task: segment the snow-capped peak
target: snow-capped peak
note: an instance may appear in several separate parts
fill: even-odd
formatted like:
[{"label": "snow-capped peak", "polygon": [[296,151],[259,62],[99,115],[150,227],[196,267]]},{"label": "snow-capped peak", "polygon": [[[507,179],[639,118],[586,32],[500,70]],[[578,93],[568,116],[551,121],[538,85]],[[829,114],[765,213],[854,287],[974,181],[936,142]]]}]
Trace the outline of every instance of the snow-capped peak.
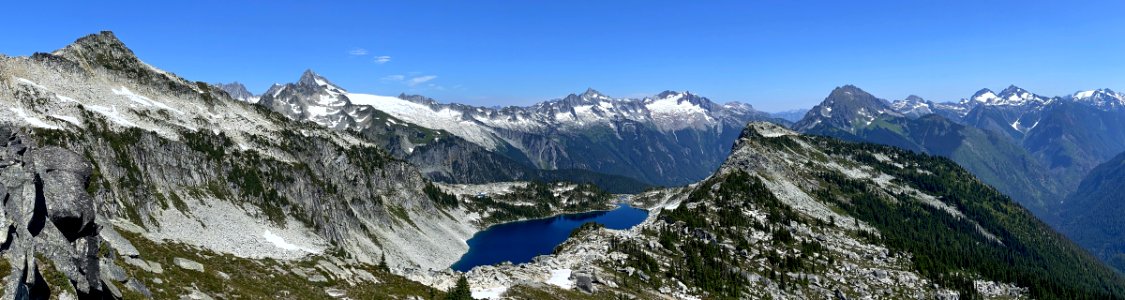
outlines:
[{"label": "snow-capped peak", "polygon": [[918,117],[933,113],[931,106],[931,103],[916,95],[909,95],[906,99],[893,101],[890,107],[894,110],[910,117]]},{"label": "snow-capped peak", "polygon": [[592,88],[588,88],[582,95],[580,95],[583,99],[590,100],[611,100],[611,98],[607,96]]},{"label": "snow-capped peak", "polygon": [[1109,107],[1125,107],[1125,93],[1116,92],[1109,89],[1095,89],[1097,90],[1079,91],[1069,97],[1076,102],[1084,103],[1104,108]]},{"label": "snow-capped peak", "polygon": [[981,103],[989,103],[998,98],[996,94],[989,89],[985,88],[980,90],[974,94],[971,98],[973,101]]},{"label": "snow-capped peak", "polygon": [[983,89],[974,94],[971,99],[973,103],[988,105],[1011,106],[1038,105],[1045,104],[1049,99],[1032,93],[1014,85],[1011,85],[997,94],[988,89]]}]

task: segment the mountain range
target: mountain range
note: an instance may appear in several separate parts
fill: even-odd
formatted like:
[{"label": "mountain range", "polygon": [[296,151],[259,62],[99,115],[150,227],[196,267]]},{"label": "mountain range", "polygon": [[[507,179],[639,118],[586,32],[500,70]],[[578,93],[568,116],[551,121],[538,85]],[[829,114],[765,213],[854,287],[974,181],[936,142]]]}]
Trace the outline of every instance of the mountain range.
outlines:
[{"label": "mountain range", "polygon": [[[474,145],[457,142],[458,151],[488,156],[492,153],[502,156],[488,160],[497,161],[506,158],[516,163],[543,170],[586,170],[604,174],[628,177],[645,183],[670,186],[686,184],[704,178],[722,162],[741,127],[750,121],[763,120],[788,123],[743,103],[717,104],[706,98],[687,92],[666,91],[651,97],[636,99],[614,98],[602,94],[593,89],[525,107],[512,106],[499,108],[481,107],[454,103],[446,104],[422,96],[400,95],[396,97],[351,93],[310,70],[305,72],[297,83],[274,85],[261,96],[257,103],[296,120],[305,120],[340,130],[355,130],[370,136],[385,135],[396,136],[384,146],[397,155],[422,166],[429,166],[435,163],[408,158],[428,156],[415,151],[442,140],[439,135],[452,136]],[[450,178],[452,174],[484,174],[489,172],[465,172],[446,167],[436,179],[463,182],[468,178]],[[243,92],[237,84],[224,85],[232,95]]]},{"label": "mountain range", "polygon": [[[1112,229],[1121,158],[1099,158],[1114,149],[1082,149],[1092,144],[1112,148],[1115,130],[1089,134],[1093,127],[1114,125],[1122,97],[1107,90],[1046,99],[1016,88],[955,103],[938,104],[915,97],[890,103],[852,86],[840,87],[793,125],[741,103],[718,104],[688,92],[666,92],[639,99],[612,98],[592,90],[524,107],[485,108],[407,95],[392,97],[352,93],[311,71],[256,96],[237,84],[221,85],[188,80],[143,62],[110,31],[86,36],[54,52],[21,57],[0,56],[0,162],[1,267],[4,298],[133,299],[208,298],[295,299],[385,298],[436,299],[489,295],[516,298],[836,298],[971,298],[1102,299],[1125,298],[1125,279],[1078,245],[1111,262],[1118,256],[1114,232],[1087,236],[1092,225]],[[584,225],[550,253],[523,264],[499,264],[457,273],[448,267],[470,248],[466,240],[495,223],[607,208],[623,202],[647,210],[650,217],[628,231]],[[1067,225],[1075,244],[1036,218]],[[1065,202],[1046,195],[1071,195]],[[995,129],[1010,123],[1011,133]],[[1081,173],[1085,179],[1060,178]]]},{"label": "mountain range", "polygon": [[[1082,200],[1098,192],[1090,189],[1088,175],[1097,166],[1125,150],[1125,108],[1125,95],[1108,89],[1084,91],[1061,97],[1043,97],[1011,85],[999,93],[984,89],[958,102],[936,103],[916,97],[891,102],[877,98],[853,86],[844,86],[834,91],[793,127],[799,131],[837,137],[848,140],[878,143],[951,158],[990,185],[1011,196],[1046,221],[1074,237],[1100,236],[1099,241],[1109,242],[1113,239],[1096,232],[1119,232],[1112,226],[1077,226],[1072,224],[1118,224],[1118,218],[1105,214],[1095,214],[1089,209],[1116,202],[1105,198]],[[1104,249],[1098,247],[1091,250],[1101,254]]]}]

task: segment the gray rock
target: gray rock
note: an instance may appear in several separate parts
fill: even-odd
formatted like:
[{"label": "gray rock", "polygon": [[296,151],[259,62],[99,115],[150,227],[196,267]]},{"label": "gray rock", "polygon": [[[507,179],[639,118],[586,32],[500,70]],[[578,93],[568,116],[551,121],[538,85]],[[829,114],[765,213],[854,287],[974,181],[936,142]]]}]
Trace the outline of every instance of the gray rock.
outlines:
[{"label": "gray rock", "polygon": [[333,263],[327,260],[321,260],[317,262],[316,266],[321,269],[328,273],[332,277],[338,279],[346,279],[351,277],[351,273],[343,269],[342,269]]},{"label": "gray rock", "polygon": [[378,283],[380,282],[377,277],[376,277],[372,274],[364,270],[360,269],[355,269],[351,271],[356,274],[356,277],[361,280],[364,281],[374,284],[374,283]]},{"label": "gray rock", "polygon": [[[137,280],[128,280],[125,285],[128,289],[146,296],[148,298],[152,298],[151,291],[142,283]],[[161,283],[159,278],[154,278],[154,282]]]},{"label": "gray rock", "polygon": [[641,280],[645,282],[649,282],[650,278],[650,276],[640,270],[637,270],[636,272],[638,276]]},{"label": "gray rock", "polygon": [[108,290],[114,297],[118,299],[122,298],[122,293],[120,289],[112,282],[108,281],[103,278],[102,283],[104,288]]},{"label": "gray rock", "polygon": [[148,261],[142,259],[129,257],[125,257],[124,260],[126,263],[137,267],[147,272],[158,274],[163,273],[163,268],[159,263]]},{"label": "gray rock", "polygon": [[31,158],[35,163],[35,169],[36,173],[46,173],[54,171],[59,171],[77,174],[83,176],[90,176],[92,169],[90,164],[80,155],[70,150],[53,146],[49,146],[35,150]]},{"label": "gray rock", "polygon": [[583,273],[575,273],[574,276],[577,288],[582,291],[588,293],[596,293],[597,289],[593,282],[593,278],[591,275]]},{"label": "gray rock", "polygon": [[195,261],[183,258],[177,257],[173,259],[174,264],[184,269],[191,270],[199,272],[204,272],[204,266],[201,264]]},{"label": "gray rock", "polygon": [[103,280],[110,280],[114,281],[121,282],[125,281],[128,277],[126,271],[112,262],[108,260],[102,260],[100,267],[101,276]]},{"label": "gray rock", "polygon": [[889,276],[888,275],[887,271],[879,269],[874,271],[873,274],[876,279],[881,280],[885,279]]},{"label": "gray rock", "polygon": [[125,238],[111,226],[100,226],[99,236],[121,255],[133,257],[139,256],[139,251]]},{"label": "gray rock", "polygon": [[327,282],[328,279],[324,276],[318,273],[308,277],[307,279],[312,282]]},{"label": "gray rock", "polygon": [[71,240],[83,232],[92,228],[94,223],[94,202],[85,189],[85,184],[91,172],[91,167],[80,155],[72,151],[56,147],[48,147],[34,151],[35,172],[38,183],[42,186],[42,198],[35,201],[44,201],[47,215],[60,231]]},{"label": "gray rock", "polygon": [[181,299],[202,300],[212,300],[214,299],[210,296],[198,290],[199,289],[192,288],[191,292],[187,295],[181,296]]}]

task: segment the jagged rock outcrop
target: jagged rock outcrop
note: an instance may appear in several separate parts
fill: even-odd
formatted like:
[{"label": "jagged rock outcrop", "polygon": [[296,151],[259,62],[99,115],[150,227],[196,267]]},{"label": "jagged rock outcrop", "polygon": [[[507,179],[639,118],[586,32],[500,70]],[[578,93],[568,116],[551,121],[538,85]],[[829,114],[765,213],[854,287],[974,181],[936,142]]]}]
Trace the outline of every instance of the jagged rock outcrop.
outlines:
[{"label": "jagged rock outcrop", "polygon": [[[23,134],[11,131],[8,127],[0,127],[0,137],[5,141],[0,153],[3,165],[0,169],[0,196],[3,200],[3,206],[0,210],[0,223],[5,227],[2,251],[11,269],[4,283],[4,298],[33,299],[70,296],[97,298],[104,296],[110,283],[103,283],[100,270],[102,240],[99,235],[94,204],[86,189],[91,170],[90,166],[78,153],[57,147],[39,147]],[[61,274],[66,280],[60,282],[55,274]]]}]

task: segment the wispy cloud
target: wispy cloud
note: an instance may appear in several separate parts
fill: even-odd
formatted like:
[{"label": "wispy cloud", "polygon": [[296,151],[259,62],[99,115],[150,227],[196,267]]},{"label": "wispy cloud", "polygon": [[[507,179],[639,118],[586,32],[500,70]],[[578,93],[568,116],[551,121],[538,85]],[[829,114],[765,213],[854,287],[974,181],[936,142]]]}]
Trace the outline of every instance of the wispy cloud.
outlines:
[{"label": "wispy cloud", "polygon": [[383,64],[391,61],[391,56],[382,55],[384,56],[379,56],[375,57],[375,62],[379,64]]},{"label": "wispy cloud", "polygon": [[441,90],[445,90],[445,87],[431,82],[439,77],[436,75],[414,75],[417,73],[410,73],[406,75],[397,74],[393,75],[388,75],[380,78],[380,81],[386,83],[395,83],[405,85],[412,89],[421,88]]},{"label": "wispy cloud", "polygon": [[435,75],[426,75],[424,76],[419,76],[410,78],[407,82],[408,85],[412,87],[435,79],[438,77]]},{"label": "wispy cloud", "polygon": [[349,51],[348,54],[354,56],[364,56],[368,54],[369,53],[368,50],[361,48],[356,48]]},{"label": "wispy cloud", "polygon": [[403,75],[389,75],[381,78],[380,80],[384,82],[401,82],[407,78]]}]

